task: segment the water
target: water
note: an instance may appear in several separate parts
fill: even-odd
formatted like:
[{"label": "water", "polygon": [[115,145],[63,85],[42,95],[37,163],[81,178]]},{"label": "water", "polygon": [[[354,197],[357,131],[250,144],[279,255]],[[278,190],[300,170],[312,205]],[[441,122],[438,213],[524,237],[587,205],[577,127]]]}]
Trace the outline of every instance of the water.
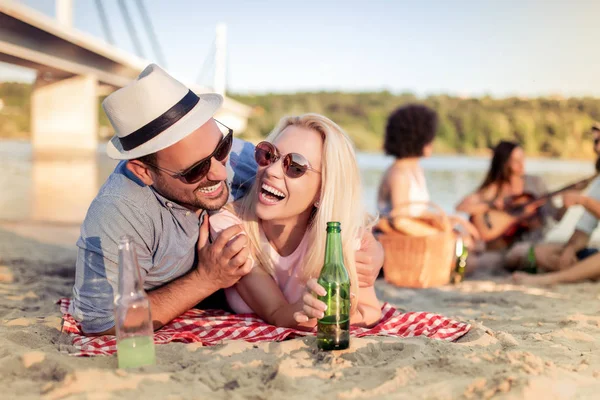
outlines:
[{"label": "water", "polygon": [[155,351],[155,345],[152,337],[148,336],[141,336],[137,337],[131,337],[117,341],[117,346],[118,368],[122,369],[129,368],[135,368],[143,366],[152,365],[156,364]]},{"label": "water", "polygon": [[[64,159],[33,159],[30,142],[0,141],[0,215],[0,221],[40,221],[61,224],[79,224],[84,218],[90,203],[103,183],[116,165],[116,161],[108,158],[104,152],[106,147],[100,146],[95,157]],[[490,161],[484,157],[450,156],[436,156],[422,161],[425,171],[431,198],[447,212],[453,212],[455,204],[479,185]],[[547,159],[528,160],[526,167],[528,172],[542,176],[550,189],[554,189],[592,174],[594,170],[593,162],[586,161],[570,161]],[[370,212],[376,212],[376,197],[378,185],[384,171],[392,163],[393,159],[380,154],[358,153],[358,161],[362,172],[364,187],[364,200]]]},{"label": "water", "polygon": [[[436,156],[422,160],[421,164],[424,168],[431,199],[446,212],[455,213],[454,208],[466,195],[474,191],[481,183],[489,167],[489,158],[484,157],[460,156],[450,156]],[[541,176],[550,190],[554,190],[570,183],[589,176],[595,172],[593,162],[587,161],[572,161],[552,159],[528,159],[526,165],[527,173]],[[361,169],[365,191],[365,200],[369,210],[373,212],[376,208],[377,191],[380,180],[385,169],[393,162],[393,158],[378,154],[359,153],[357,157]]]}]

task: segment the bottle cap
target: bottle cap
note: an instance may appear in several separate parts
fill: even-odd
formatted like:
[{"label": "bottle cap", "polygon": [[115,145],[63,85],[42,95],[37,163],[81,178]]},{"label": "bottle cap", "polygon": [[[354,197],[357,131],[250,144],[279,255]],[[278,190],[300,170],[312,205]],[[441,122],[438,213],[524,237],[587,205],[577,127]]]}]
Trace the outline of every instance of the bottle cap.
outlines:
[{"label": "bottle cap", "polygon": [[327,232],[341,232],[341,226],[340,222],[332,221],[331,222],[327,222]]}]

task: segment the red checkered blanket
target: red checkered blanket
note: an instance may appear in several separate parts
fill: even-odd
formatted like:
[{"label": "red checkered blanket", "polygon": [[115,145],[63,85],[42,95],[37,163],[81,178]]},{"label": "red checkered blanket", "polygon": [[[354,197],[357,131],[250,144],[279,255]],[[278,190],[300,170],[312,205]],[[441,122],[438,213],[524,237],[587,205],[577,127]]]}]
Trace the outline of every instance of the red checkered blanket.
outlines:
[{"label": "red checkered blanket", "polygon": [[[244,340],[249,342],[278,341],[302,336],[315,335],[315,331],[309,332],[275,326],[268,324],[253,314],[233,314],[220,310],[207,310],[191,309],[169,323],[154,334],[155,344],[164,344],[172,342],[192,343],[199,342],[206,346],[219,344],[226,340]],[[469,324],[453,320],[437,314],[422,312],[414,312],[402,313],[385,302],[382,308],[382,316],[378,324],[371,328],[351,327],[351,334],[356,337],[361,337],[374,335],[404,337],[425,336],[433,339],[453,341],[467,333],[470,328]],[[116,352],[116,337],[111,335],[95,337],[86,337],[82,333],[79,325],[68,312],[70,299],[64,298],[59,301],[63,319],[63,332],[71,336],[73,345],[77,350],[70,355],[81,356],[108,355]]]}]

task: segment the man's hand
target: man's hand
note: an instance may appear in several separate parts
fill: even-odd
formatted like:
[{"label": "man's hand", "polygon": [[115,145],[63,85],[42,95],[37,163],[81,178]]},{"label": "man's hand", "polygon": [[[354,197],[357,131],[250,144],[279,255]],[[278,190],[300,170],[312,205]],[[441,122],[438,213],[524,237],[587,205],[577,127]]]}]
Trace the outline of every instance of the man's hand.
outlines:
[{"label": "man's hand", "polygon": [[582,195],[577,191],[572,190],[574,191],[569,191],[564,194],[563,197],[563,203],[564,207],[570,207],[574,205],[582,205],[583,203],[583,195]]},{"label": "man's hand", "polygon": [[576,256],[576,252],[572,246],[568,245],[567,245],[560,254],[558,268],[560,269],[564,269],[564,268],[572,265],[578,261]]},{"label": "man's hand", "polygon": [[492,203],[492,207],[495,209],[500,210],[504,210],[505,208],[505,203],[504,199],[498,198],[496,198]]},{"label": "man's hand", "polygon": [[201,224],[198,245],[198,262],[196,271],[203,281],[214,286],[216,290],[229,287],[237,283],[239,279],[249,273],[252,269],[254,263],[250,255],[250,244],[247,237],[240,225],[236,225],[223,230],[211,245],[208,240],[209,236],[209,224],[208,219],[206,216]]},{"label": "man's hand", "polygon": [[356,267],[358,278],[359,287],[368,287],[373,286],[378,276],[384,261],[384,253],[383,248],[379,242],[375,238],[370,230],[367,230],[363,236],[361,242],[361,248],[355,253]]}]

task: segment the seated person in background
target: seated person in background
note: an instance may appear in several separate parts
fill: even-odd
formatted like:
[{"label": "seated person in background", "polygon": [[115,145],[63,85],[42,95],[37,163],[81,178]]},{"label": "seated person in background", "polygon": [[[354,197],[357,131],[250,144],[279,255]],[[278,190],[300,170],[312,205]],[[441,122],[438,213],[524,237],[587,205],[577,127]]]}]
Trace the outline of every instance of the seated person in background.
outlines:
[{"label": "seated person in background", "polygon": [[[410,217],[420,217],[427,221],[427,204],[410,204],[429,202],[430,198],[423,169],[419,162],[421,158],[431,156],[438,123],[437,113],[432,109],[424,105],[414,104],[408,104],[397,109],[389,116],[385,132],[384,149],[386,154],[395,157],[395,161],[384,173],[378,192],[378,209],[382,216],[388,215],[399,212]],[[473,248],[478,237],[478,233],[469,222],[457,216],[449,216],[451,223],[464,232],[466,246]],[[405,222],[406,229],[414,229],[413,236],[420,236],[422,231],[426,232],[422,224]],[[467,272],[473,269],[475,259],[471,256],[467,268]]]},{"label": "seated person in background", "polygon": [[[501,141],[494,150],[490,168],[481,186],[476,192],[465,197],[456,207],[457,211],[463,212],[471,215],[480,214],[492,209],[503,210],[507,206],[507,202],[511,197],[528,193],[538,198],[548,192],[541,178],[526,174],[524,169],[525,157],[523,149],[516,143],[507,141]],[[549,226],[549,220],[553,219],[557,221],[564,215],[564,209],[557,209],[549,200],[540,210],[537,225],[520,225],[517,231],[507,232],[503,237],[486,244],[487,250],[498,250],[497,254],[502,255],[505,266],[510,269],[516,269],[526,261],[530,247],[542,239]]]},{"label": "seated person in background", "polygon": [[600,255],[596,249],[587,248],[590,237],[597,226],[600,215],[600,179],[597,178],[593,183],[587,195],[583,195],[578,192],[568,192],[563,197],[564,206],[580,205],[587,209],[580,219],[573,234],[567,244],[543,244],[535,247],[535,260],[536,266],[550,272],[544,274],[536,275],[523,272],[514,272],[513,279],[516,283],[538,285],[546,285],[577,282],[589,279],[600,279]]},{"label": "seated person in background", "polygon": [[[530,284],[549,284],[563,282],[571,282],[598,277],[595,266],[600,264],[598,256],[589,257],[598,253],[596,249],[591,249],[587,247],[592,233],[598,225],[600,193],[600,178],[596,178],[591,184],[586,196],[574,191],[568,192],[563,195],[563,203],[566,208],[575,205],[582,205],[586,210],[579,220],[572,235],[566,244],[552,243],[536,244],[530,261],[536,271],[551,272],[542,276],[530,276],[523,274],[513,274],[515,282]],[[600,155],[600,124],[595,124],[591,130],[593,137],[595,154]],[[600,156],[596,163],[596,171],[600,171]],[[590,258],[589,262],[586,257]]]},{"label": "seated person in background", "polygon": [[[373,222],[366,212],[362,202],[362,192],[359,170],[351,141],[338,125],[321,115],[306,114],[301,116],[283,118],[267,139],[256,146],[255,157],[259,167],[254,184],[245,197],[226,210],[221,210],[210,217],[211,233],[216,235],[230,227],[242,223],[251,245],[250,256],[255,265],[251,272],[234,286],[226,290],[226,296],[230,307],[237,313],[254,312],[273,325],[297,328],[312,328],[323,314],[325,304],[316,299],[310,292],[321,293],[325,290],[315,282],[324,263],[327,221],[337,221],[341,223],[345,265],[351,278],[351,324],[371,327],[380,319],[381,309],[372,283],[361,286],[357,271],[361,238],[373,239],[369,229]],[[383,252],[379,246],[379,265],[383,265]]]},{"label": "seated person in background", "polygon": [[[385,171],[378,192],[378,208],[381,215],[388,215],[394,210],[408,203],[421,202],[428,202],[430,198],[423,169],[419,163],[421,158],[431,156],[438,123],[437,115],[435,111],[423,105],[409,104],[398,109],[391,114],[388,120],[385,134],[384,149],[386,154],[395,157],[394,163]],[[412,205],[409,209],[410,215],[417,216],[426,209],[426,205]]]}]

